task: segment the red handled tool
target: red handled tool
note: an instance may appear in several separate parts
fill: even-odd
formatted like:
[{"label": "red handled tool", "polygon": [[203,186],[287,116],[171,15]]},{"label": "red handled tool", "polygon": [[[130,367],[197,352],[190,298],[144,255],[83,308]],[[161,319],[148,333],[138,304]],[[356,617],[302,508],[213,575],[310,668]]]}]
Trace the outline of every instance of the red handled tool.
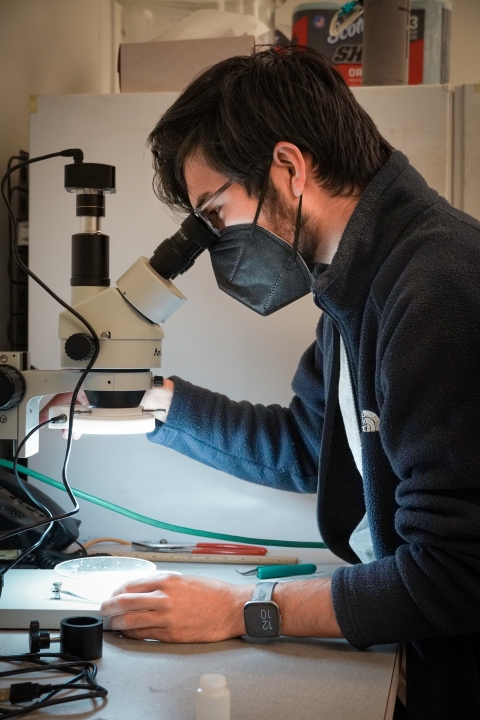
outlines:
[{"label": "red handled tool", "polygon": [[242,555],[263,556],[267,554],[267,548],[259,546],[237,544],[233,543],[216,543],[200,542],[196,544],[176,544],[145,542],[132,542],[132,548],[145,551],[156,552],[175,553],[206,554],[237,555]]}]

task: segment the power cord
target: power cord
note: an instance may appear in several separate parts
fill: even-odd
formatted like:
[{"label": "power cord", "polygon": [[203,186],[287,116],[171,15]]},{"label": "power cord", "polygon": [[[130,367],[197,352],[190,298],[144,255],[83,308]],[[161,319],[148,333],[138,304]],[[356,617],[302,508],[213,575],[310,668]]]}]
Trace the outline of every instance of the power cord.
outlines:
[{"label": "power cord", "polygon": [[[13,468],[17,482],[30,499],[35,504],[50,518],[50,522],[38,541],[20,555],[1,572],[0,577],[0,594],[3,587],[5,573],[21,562],[31,553],[41,546],[53,526],[54,517],[50,509],[31,493],[28,487],[19,476],[18,471],[18,462],[19,454],[23,447],[30,437],[42,427],[46,425],[50,422],[65,422],[67,416],[61,415],[49,420],[41,423],[31,430],[17,448],[14,459]],[[22,528],[21,532],[17,530],[2,535],[0,539],[6,539],[29,529],[31,526]],[[42,524],[46,524],[44,520]]]},{"label": "power cord", "polygon": [[[8,677],[42,671],[48,672],[55,671],[60,673],[74,675],[71,679],[64,682],[43,684],[36,682],[21,682],[13,684],[4,689],[0,689],[0,702],[9,702],[13,704],[31,702],[27,707],[11,708],[0,705],[0,720],[5,720],[22,716],[39,709],[80,700],[103,698],[107,697],[108,691],[96,682],[97,668],[96,664],[90,661],[86,661],[61,653],[26,653],[18,655],[0,655],[0,661],[10,662],[31,663],[25,667],[0,672],[0,678]],[[48,662],[45,658],[56,658],[62,662]],[[63,691],[71,691],[68,695],[56,696]]]},{"label": "power cord", "polygon": [[[28,301],[28,284],[23,272],[15,273],[13,265],[13,257],[11,251],[11,229],[9,225],[9,236],[8,240],[9,248],[7,271],[10,284],[10,300],[9,317],[7,329],[7,336],[13,350],[25,350],[27,346],[28,328],[28,314],[26,308]],[[12,188],[11,177],[8,178],[7,189],[7,195],[10,203],[14,206],[14,200],[16,196],[16,223],[28,221],[28,175],[26,170],[20,172],[17,181]],[[19,155],[12,156],[8,161],[7,170],[11,168],[14,161],[24,161],[30,156],[24,151],[20,151]],[[28,264],[28,243],[19,248],[25,259],[25,263]]]},{"label": "power cord", "polygon": [[[6,193],[6,186],[12,173],[28,165],[55,157],[72,157],[75,163],[83,163],[83,152],[79,149],[69,149],[26,160],[9,168],[1,181],[1,194],[7,208],[11,225],[12,255],[21,269],[48,293],[55,300],[84,324],[91,334],[94,341],[94,352],[86,367],[81,374],[73,392],[69,410],[67,443],[62,470],[62,479],[63,485],[73,505],[73,510],[55,516],[36,498],[31,494],[26,485],[20,478],[17,467],[21,450],[29,438],[42,427],[52,421],[46,421],[37,425],[24,439],[17,448],[14,459],[13,467],[16,479],[19,485],[39,509],[46,513],[50,521],[47,529],[39,540],[0,573],[0,597],[4,583],[4,577],[7,571],[12,568],[41,544],[55,521],[70,517],[79,511],[79,506],[68,482],[67,475],[67,469],[71,451],[74,412],[78,393],[87,376],[97,359],[100,348],[99,339],[92,325],[79,313],[61,298],[28,267],[24,263],[18,251],[17,230],[13,208]],[[3,534],[0,539],[4,540],[45,524],[45,520],[41,520],[27,526]],[[52,420],[58,422],[60,417],[65,421],[65,416],[58,416]]]}]

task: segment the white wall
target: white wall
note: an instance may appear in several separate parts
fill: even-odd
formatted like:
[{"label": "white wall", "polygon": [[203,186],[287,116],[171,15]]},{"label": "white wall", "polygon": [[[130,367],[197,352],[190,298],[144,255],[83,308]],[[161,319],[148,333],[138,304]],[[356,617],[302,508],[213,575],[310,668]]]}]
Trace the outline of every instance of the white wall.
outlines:
[{"label": "white wall", "polygon": [[[29,95],[114,92],[116,79],[114,58],[115,52],[115,39],[118,35],[118,16],[114,0],[0,0],[0,175],[4,174],[9,157],[17,154],[20,149],[29,151]],[[8,287],[6,271],[7,243],[7,219],[4,204],[0,201],[0,348],[7,348],[6,335],[6,320],[8,312]]]},{"label": "white wall", "polygon": [[450,84],[454,86],[480,82],[480,0],[451,0],[452,10]]}]

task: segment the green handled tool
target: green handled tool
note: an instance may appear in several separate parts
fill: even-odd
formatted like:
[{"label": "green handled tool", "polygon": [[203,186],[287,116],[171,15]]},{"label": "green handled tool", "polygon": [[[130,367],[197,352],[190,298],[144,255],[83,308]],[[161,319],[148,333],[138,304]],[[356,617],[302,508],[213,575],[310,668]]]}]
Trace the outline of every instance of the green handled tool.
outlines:
[{"label": "green handled tool", "polygon": [[308,563],[306,564],[261,566],[246,572],[236,571],[244,576],[255,575],[260,579],[264,580],[273,578],[294,576],[299,575],[306,575],[315,573],[317,569],[316,565]]}]

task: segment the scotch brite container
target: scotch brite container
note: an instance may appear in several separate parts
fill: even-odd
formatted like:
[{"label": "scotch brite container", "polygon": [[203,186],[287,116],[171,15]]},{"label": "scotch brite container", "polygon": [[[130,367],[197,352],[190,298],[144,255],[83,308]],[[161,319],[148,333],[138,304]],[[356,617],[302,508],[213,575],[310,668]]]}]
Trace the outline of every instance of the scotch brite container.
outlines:
[{"label": "scotch brite container", "polygon": [[[361,16],[336,37],[330,36],[329,31],[331,21],[334,15],[343,6],[342,2],[313,2],[297,6],[293,12],[292,40],[293,44],[308,46],[326,55],[334,64],[349,86],[353,87],[362,85],[362,63],[363,17]],[[410,39],[409,84],[442,84],[449,82],[449,55],[451,6],[449,0],[412,0],[410,16]]]},{"label": "scotch brite container", "polygon": [[329,30],[332,18],[340,9],[344,3],[336,2],[318,2],[299,5],[294,9],[292,31],[292,43],[310,47],[326,55],[335,65],[337,69],[349,86],[362,86],[362,67],[361,63],[363,30],[363,16],[361,16],[338,35],[334,37],[329,34]]},{"label": "scotch brite container", "polygon": [[449,57],[451,4],[446,0],[412,0],[410,14],[410,48],[409,71],[409,84],[443,84],[449,82]]}]

